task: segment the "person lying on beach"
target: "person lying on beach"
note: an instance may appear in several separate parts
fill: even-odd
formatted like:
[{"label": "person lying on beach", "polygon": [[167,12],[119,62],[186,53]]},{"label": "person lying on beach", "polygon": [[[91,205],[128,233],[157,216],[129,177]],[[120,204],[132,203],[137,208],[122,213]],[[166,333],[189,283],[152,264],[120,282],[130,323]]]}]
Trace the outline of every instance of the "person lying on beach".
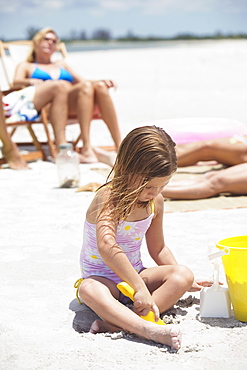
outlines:
[{"label": "person lying on beach", "polygon": [[219,170],[211,171],[205,174],[197,176],[192,179],[187,181],[179,180],[174,180],[167,186],[163,189],[162,194],[164,198],[179,199],[187,200],[200,199],[212,197],[218,195],[222,193],[229,193],[233,195],[247,195],[247,163],[242,163],[234,166]]},{"label": "person lying on beach", "polygon": [[[199,141],[183,144],[176,144],[176,150],[178,163],[178,167],[182,167],[195,165],[198,161],[217,161],[217,162],[227,166],[230,166],[247,162],[247,136],[236,135],[229,138],[220,138],[211,140]],[[116,153],[104,151],[103,149],[98,148],[94,148],[95,153],[98,159],[98,160],[111,166],[113,166],[116,157]]]},{"label": "person lying on beach", "polygon": [[[95,312],[102,320],[97,320],[92,323],[90,333],[124,330],[150,340],[167,345],[178,351],[181,345],[181,332],[178,325],[158,325],[153,322],[143,320],[140,315],[145,316],[150,310],[154,312],[156,321],[160,314],[172,307],[183,295],[187,291],[198,291],[204,286],[212,286],[212,281],[196,281],[191,270],[185,266],[179,265],[171,251],[165,244],[163,233],[163,223],[164,203],[161,191],[169,182],[177,167],[175,145],[168,134],[162,129],[154,126],[144,126],[131,131],[122,142],[118,151],[115,163],[105,184],[100,187],[87,211],[84,227],[84,236],[80,259],[82,278],[77,291],[81,300]],[[115,285],[122,281],[127,282],[134,290],[134,310],[129,309],[124,303],[124,298]],[[146,238],[147,246],[150,255],[156,263],[155,267],[145,268],[142,263],[140,249],[144,237]]]},{"label": "person lying on beach", "polygon": [[39,31],[33,38],[33,47],[26,61],[22,62],[17,66],[14,78],[14,86],[35,86],[35,91],[33,101],[34,107],[38,111],[48,104],[49,110],[49,118],[53,127],[56,145],[57,149],[61,143],[66,143],[65,130],[68,116],[76,114],[80,125],[81,133],[81,137],[83,144],[80,155],[80,162],[85,163],[97,162],[97,159],[92,149],[89,132],[95,104],[98,105],[101,115],[109,130],[113,139],[116,149],[118,149],[121,141],[121,137],[114,105],[108,91],[110,87],[116,87],[115,81],[109,80],[90,81],[83,78],[76,73],[62,60],[56,62],[52,62],[51,57],[56,50],[56,46],[59,40],[56,32],[52,29],[47,27]]},{"label": "person lying on beach", "polygon": [[[177,199],[199,199],[208,198],[226,192],[236,195],[247,195],[247,174],[246,170],[247,156],[247,136],[239,136],[237,135],[230,138],[220,138],[212,140],[208,140],[176,145],[176,151],[178,162],[178,167],[192,166],[201,161],[214,161],[230,167],[222,170],[212,171],[188,181],[174,180],[162,191],[162,195],[166,198]],[[107,152],[99,148],[94,148],[98,160],[111,166],[113,165],[116,154]]]},{"label": "person lying on beach", "polygon": [[194,165],[200,161],[211,161],[213,160],[224,165],[230,166],[239,164],[243,163],[247,163],[247,136],[236,135],[230,138],[221,138],[210,140],[200,141],[184,144],[177,145],[176,150],[177,151],[178,165],[179,167],[190,166]]},{"label": "person lying on beach", "polygon": [[181,167],[194,165],[200,161],[215,161],[227,166],[233,166],[221,170],[211,171],[203,175],[198,176],[188,181],[173,181],[162,191],[162,195],[166,198],[177,199],[199,199],[208,198],[225,192],[235,195],[247,195],[247,136],[240,136],[236,135],[230,138],[220,138],[212,140],[199,141],[182,145],[177,145],[178,166]]},{"label": "person lying on beach", "polygon": [[[5,158],[7,161],[11,169],[20,170],[29,168],[27,164],[22,158],[17,146],[16,145],[11,139],[6,127],[5,120],[2,103],[0,105],[0,141],[1,139],[3,145],[2,149],[2,153]],[[0,93],[0,99],[2,102],[2,93]]]}]

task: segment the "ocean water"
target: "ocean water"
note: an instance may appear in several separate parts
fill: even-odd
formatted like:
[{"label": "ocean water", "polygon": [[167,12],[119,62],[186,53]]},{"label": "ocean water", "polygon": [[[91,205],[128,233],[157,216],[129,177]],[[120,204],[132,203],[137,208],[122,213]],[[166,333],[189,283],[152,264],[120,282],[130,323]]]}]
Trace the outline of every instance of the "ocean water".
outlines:
[{"label": "ocean water", "polygon": [[92,51],[113,50],[137,49],[147,48],[145,49],[154,48],[172,48],[187,44],[191,44],[191,42],[196,43],[201,42],[196,40],[190,41],[178,40],[180,41],[136,41],[128,42],[122,41],[124,42],[118,41],[77,41],[66,43],[65,41],[66,47],[68,52],[81,52]]}]

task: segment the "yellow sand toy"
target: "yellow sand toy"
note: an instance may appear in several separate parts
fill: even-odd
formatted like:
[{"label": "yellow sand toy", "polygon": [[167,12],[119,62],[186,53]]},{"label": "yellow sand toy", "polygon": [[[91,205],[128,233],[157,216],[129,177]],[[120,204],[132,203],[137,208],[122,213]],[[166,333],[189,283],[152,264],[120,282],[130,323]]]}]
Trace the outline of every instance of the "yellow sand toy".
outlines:
[{"label": "yellow sand toy", "polygon": [[[128,284],[125,282],[119,282],[121,283],[117,284],[117,288],[121,291],[120,292],[129,298],[133,301],[134,301],[134,296],[135,292],[133,288]],[[154,323],[160,325],[165,325],[165,324],[159,317],[159,321],[155,321],[154,311],[149,311],[149,313],[145,316],[141,316],[144,320],[153,322]]]}]

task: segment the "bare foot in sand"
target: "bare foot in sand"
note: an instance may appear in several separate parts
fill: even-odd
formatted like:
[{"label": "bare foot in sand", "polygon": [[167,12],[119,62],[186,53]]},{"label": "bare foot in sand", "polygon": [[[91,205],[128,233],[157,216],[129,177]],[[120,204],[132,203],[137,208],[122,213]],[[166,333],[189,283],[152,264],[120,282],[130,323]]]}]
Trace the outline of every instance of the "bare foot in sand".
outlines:
[{"label": "bare foot in sand", "polygon": [[[142,337],[149,340],[152,340],[158,343],[164,344],[170,346],[174,350],[179,350],[181,347],[181,341],[182,335],[179,326],[175,325],[160,325],[154,324],[149,322],[148,327],[143,328],[144,330]],[[104,321],[100,320],[96,320],[91,324],[90,332],[94,334],[99,333],[109,332],[113,333],[122,330],[121,328],[109,324]]]},{"label": "bare foot in sand", "polygon": [[181,347],[181,343],[182,335],[180,328],[176,325],[164,325],[166,326],[161,325],[157,325],[155,331],[153,327],[151,330],[149,328],[146,333],[148,335],[144,337],[147,339],[150,339],[156,342],[164,344],[169,346],[173,349],[178,351]]},{"label": "bare foot in sand", "polygon": [[95,320],[92,324],[90,329],[90,333],[96,334],[99,333],[111,332],[112,333],[119,331],[121,331],[121,328],[114,326],[105,322],[106,321],[100,320]]},{"label": "bare foot in sand", "polygon": [[93,149],[96,156],[99,162],[104,163],[112,167],[113,167],[116,157],[116,152],[111,152],[101,149],[97,147],[94,147]]},{"label": "bare foot in sand", "polygon": [[80,163],[97,163],[98,161],[98,160],[92,148],[85,149],[83,146],[81,149],[81,153],[79,153],[79,157]]},{"label": "bare foot in sand", "polygon": [[23,160],[17,147],[15,146],[14,146],[6,152],[4,148],[2,148],[2,151],[4,157],[5,157],[11,169],[17,170],[30,169],[30,168],[27,163]]}]

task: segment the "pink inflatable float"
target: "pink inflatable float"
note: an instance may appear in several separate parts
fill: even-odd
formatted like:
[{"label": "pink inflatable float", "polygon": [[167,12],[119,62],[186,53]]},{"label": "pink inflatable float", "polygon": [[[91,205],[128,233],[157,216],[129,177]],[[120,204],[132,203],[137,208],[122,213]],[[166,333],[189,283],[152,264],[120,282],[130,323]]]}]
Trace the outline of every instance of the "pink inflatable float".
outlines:
[{"label": "pink inflatable float", "polygon": [[241,122],[237,120],[228,119],[222,118],[198,118],[195,117],[191,118],[181,118],[158,120],[146,123],[149,125],[155,125],[164,129],[172,138],[175,142],[179,144],[183,144],[198,141],[221,138],[226,137],[231,137],[235,135],[247,135],[247,126]]}]

